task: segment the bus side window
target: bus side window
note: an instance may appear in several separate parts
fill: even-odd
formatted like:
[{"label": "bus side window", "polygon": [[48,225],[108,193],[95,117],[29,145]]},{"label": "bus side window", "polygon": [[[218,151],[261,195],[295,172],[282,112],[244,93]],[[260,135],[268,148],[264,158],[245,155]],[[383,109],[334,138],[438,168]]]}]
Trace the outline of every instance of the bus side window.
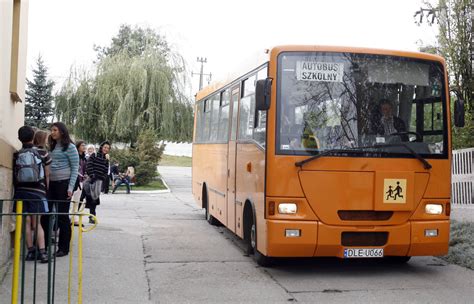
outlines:
[{"label": "bus side window", "polygon": [[202,142],[204,143],[209,142],[210,134],[211,113],[211,106],[212,104],[210,99],[206,99],[204,102],[203,111],[203,121],[202,123],[203,127]]},{"label": "bus side window", "polygon": [[219,126],[217,142],[227,142],[228,138],[229,112],[229,104],[230,100],[229,93],[229,89],[226,90],[221,92],[220,95],[219,119]]},{"label": "bus side window", "polygon": [[211,124],[209,142],[214,143],[218,141],[218,134],[219,122],[220,96],[219,94],[215,94],[215,95],[211,97],[212,102],[211,117],[211,121],[210,126]]},{"label": "bus side window", "polygon": [[203,107],[204,103],[203,102],[199,102],[196,107],[196,130],[195,139],[194,139],[196,143],[200,143],[204,141],[202,139],[203,129],[203,116],[204,112],[203,111]]},{"label": "bus side window", "polygon": [[255,104],[255,86],[256,76],[254,75],[243,81],[242,97],[240,102],[239,123],[239,130],[238,139],[252,139],[253,135]]}]

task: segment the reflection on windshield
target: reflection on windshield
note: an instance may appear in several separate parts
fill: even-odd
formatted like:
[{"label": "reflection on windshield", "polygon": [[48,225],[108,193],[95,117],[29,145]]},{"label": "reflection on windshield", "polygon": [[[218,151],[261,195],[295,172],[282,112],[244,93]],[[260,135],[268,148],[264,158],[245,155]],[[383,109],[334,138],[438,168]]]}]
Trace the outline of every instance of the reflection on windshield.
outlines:
[{"label": "reflection on windshield", "polygon": [[443,101],[443,70],[440,64],[433,62],[412,60],[397,57],[339,53],[285,53],[279,56],[279,82],[277,151],[283,154],[314,154],[330,149],[356,148],[361,146],[405,142],[416,152],[422,154],[446,154],[444,112]]}]

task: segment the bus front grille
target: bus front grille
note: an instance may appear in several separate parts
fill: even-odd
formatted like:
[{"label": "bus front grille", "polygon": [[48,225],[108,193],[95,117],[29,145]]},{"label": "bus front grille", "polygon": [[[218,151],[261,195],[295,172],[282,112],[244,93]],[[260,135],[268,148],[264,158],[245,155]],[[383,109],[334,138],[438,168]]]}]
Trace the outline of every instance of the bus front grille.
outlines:
[{"label": "bus front grille", "polygon": [[388,232],[343,232],[341,236],[341,244],[344,246],[383,246],[387,243],[388,237]]},{"label": "bus front grille", "polygon": [[387,220],[391,218],[393,214],[393,211],[381,211],[361,210],[339,210],[338,215],[341,220],[350,221],[382,221]]}]

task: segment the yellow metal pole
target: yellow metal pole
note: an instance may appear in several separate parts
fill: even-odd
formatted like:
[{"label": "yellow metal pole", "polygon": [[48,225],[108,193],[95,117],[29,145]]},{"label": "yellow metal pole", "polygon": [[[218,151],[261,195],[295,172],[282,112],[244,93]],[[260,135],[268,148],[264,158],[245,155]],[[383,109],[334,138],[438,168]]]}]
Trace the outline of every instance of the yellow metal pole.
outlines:
[{"label": "yellow metal pole", "polygon": [[83,229],[82,225],[83,215],[80,215],[79,218],[78,240],[78,304],[82,304],[82,280],[83,268],[82,270],[83,248],[82,235]]},{"label": "yellow metal pole", "polygon": [[21,241],[22,223],[22,215],[23,203],[21,200],[16,202],[16,212],[17,214],[16,218],[15,237],[13,269],[12,286],[11,303],[17,303],[18,295],[18,281],[20,262]]},{"label": "yellow metal pole", "polygon": [[[75,228],[74,224],[75,220],[75,215],[72,216],[71,227],[71,236],[70,245],[69,264],[68,283],[68,304],[72,303],[71,302],[71,286],[72,282],[73,262],[73,250],[74,238]],[[73,210],[74,214],[77,211]]]}]

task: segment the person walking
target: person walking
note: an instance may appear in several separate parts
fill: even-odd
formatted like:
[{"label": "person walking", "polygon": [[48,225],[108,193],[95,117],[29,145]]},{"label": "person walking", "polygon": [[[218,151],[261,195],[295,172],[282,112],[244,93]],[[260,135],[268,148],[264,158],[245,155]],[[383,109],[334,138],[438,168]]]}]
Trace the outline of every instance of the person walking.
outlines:
[{"label": "person walking", "polygon": [[[104,182],[108,182],[109,154],[110,150],[110,143],[107,141],[103,141],[100,145],[98,152],[89,156],[86,167],[86,173],[88,177],[88,182],[91,190],[93,188],[97,189],[96,194],[96,198],[93,197],[92,193],[86,193],[86,206],[90,211],[91,214],[95,216],[96,214],[96,209],[97,205],[100,205],[100,193],[102,189],[102,185]],[[90,217],[88,221],[92,224],[96,223],[93,217]]]},{"label": "person walking", "polygon": [[[71,139],[67,128],[65,124],[61,122],[56,122],[52,124],[49,144],[51,152],[52,164],[51,162],[50,181],[48,196],[50,210],[65,214],[58,215],[57,226],[59,230],[58,250],[55,254],[56,258],[68,255],[71,236],[71,229],[69,216],[70,202],[75,184],[77,179],[79,167],[79,156],[76,148]],[[50,238],[49,216],[43,216],[41,222],[45,232],[46,241]]]}]

